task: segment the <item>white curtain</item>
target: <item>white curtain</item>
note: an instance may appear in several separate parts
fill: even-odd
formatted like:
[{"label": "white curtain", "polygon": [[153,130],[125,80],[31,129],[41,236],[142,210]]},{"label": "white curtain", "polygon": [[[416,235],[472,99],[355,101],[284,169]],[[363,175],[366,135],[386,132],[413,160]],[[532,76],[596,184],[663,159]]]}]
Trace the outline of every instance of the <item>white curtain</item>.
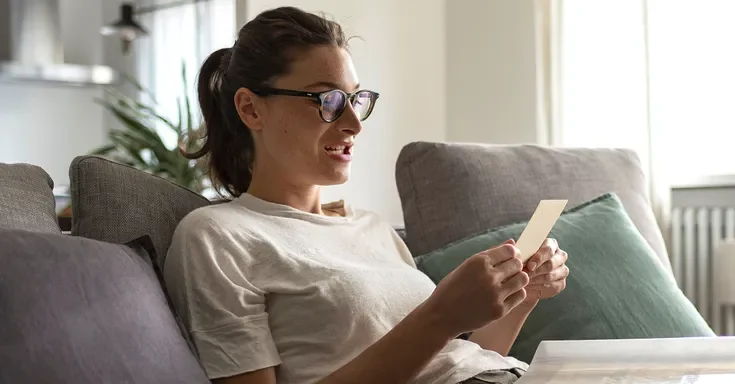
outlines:
[{"label": "white curtain", "polygon": [[[202,63],[210,53],[219,48],[232,46],[236,37],[235,16],[235,4],[233,0],[207,0],[183,5],[141,15],[139,21],[148,31],[150,36],[141,38],[135,41],[138,79],[144,87],[151,91],[155,96],[160,114],[178,122],[177,100],[188,94],[196,123],[199,119],[199,113],[196,101],[196,77]],[[160,131],[169,146],[173,148],[179,138],[172,132],[161,125]],[[177,0],[150,0],[146,2],[141,2],[140,6],[163,5]],[[182,76],[182,68],[186,69],[186,88]]]},{"label": "white curtain", "polygon": [[631,148],[638,153],[649,181],[652,206],[668,242],[670,188],[672,184],[702,176],[735,173],[735,153],[732,149],[735,139],[735,46],[732,42],[735,31],[735,1],[727,0],[538,0],[540,45],[543,55],[539,55],[540,72],[546,74],[541,92],[546,113],[544,121],[553,145],[567,146]]}]

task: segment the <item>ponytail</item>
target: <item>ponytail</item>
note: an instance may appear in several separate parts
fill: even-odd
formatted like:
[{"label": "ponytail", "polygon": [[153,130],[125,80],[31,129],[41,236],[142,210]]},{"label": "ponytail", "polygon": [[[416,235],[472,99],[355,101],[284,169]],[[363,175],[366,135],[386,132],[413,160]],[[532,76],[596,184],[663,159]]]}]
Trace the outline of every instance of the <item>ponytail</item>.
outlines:
[{"label": "ponytail", "polygon": [[240,119],[234,103],[234,95],[237,88],[227,82],[226,74],[232,55],[232,48],[223,48],[212,53],[205,61],[200,70],[197,86],[198,99],[204,121],[204,133],[205,141],[201,149],[193,153],[181,152],[184,156],[190,159],[196,159],[208,155],[208,166],[209,176],[215,188],[219,191],[223,189],[232,196],[238,196],[247,191],[252,178],[252,167],[254,156],[254,144],[251,132]]}]

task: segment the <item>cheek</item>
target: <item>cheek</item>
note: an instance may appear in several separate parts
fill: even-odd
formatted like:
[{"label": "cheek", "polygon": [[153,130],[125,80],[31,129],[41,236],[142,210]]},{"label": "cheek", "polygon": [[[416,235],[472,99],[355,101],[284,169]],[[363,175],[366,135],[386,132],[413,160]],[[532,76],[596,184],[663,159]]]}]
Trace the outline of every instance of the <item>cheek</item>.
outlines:
[{"label": "cheek", "polygon": [[321,148],[321,138],[325,130],[320,124],[306,124],[304,123],[300,124],[296,121],[283,121],[270,143],[271,149],[281,156],[287,156],[291,160],[302,163],[312,163],[314,158],[318,155]]},{"label": "cheek", "polygon": [[288,111],[288,113],[278,113],[269,120],[266,129],[273,127],[264,133],[269,151],[276,157],[289,161],[294,167],[298,164],[310,164],[314,163],[322,148],[321,137],[329,130],[329,125],[321,120],[316,107],[307,104],[294,103],[287,105],[283,105],[280,111]]}]

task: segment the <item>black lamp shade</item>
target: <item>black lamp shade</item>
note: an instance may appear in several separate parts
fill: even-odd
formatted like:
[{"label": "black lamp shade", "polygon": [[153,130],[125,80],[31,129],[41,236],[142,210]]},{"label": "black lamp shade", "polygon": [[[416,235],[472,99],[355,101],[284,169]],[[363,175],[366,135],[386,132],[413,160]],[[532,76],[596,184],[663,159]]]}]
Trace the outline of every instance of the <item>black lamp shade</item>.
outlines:
[{"label": "black lamp shade", "polygon": [[137,36],[145,36],[149,34],[143,27],[134,20],[133,15],[133,5],[126,3],[121,6],[121,16],[119,20],[105,26],[100,29],[100,33],[107,36],[116,35],[120,36],[123,40],[130,41],[134,40]]}]

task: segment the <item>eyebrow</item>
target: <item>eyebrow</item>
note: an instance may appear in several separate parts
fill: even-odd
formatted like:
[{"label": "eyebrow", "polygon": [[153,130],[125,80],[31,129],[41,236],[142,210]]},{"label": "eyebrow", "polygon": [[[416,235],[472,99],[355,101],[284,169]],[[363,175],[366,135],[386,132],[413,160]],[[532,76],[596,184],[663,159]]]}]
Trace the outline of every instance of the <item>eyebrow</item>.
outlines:
[{"label": "eyebrow", "polygon": [[[303,87],[307,89],[312,88],[320,88],[324,87],[332,89],[343,89],[337,84],[332,82],[326,81],[319,81],[306,86],[307,87]],[[353,91],[359,89],[360,85],[359,83],[353,87]]]}]

